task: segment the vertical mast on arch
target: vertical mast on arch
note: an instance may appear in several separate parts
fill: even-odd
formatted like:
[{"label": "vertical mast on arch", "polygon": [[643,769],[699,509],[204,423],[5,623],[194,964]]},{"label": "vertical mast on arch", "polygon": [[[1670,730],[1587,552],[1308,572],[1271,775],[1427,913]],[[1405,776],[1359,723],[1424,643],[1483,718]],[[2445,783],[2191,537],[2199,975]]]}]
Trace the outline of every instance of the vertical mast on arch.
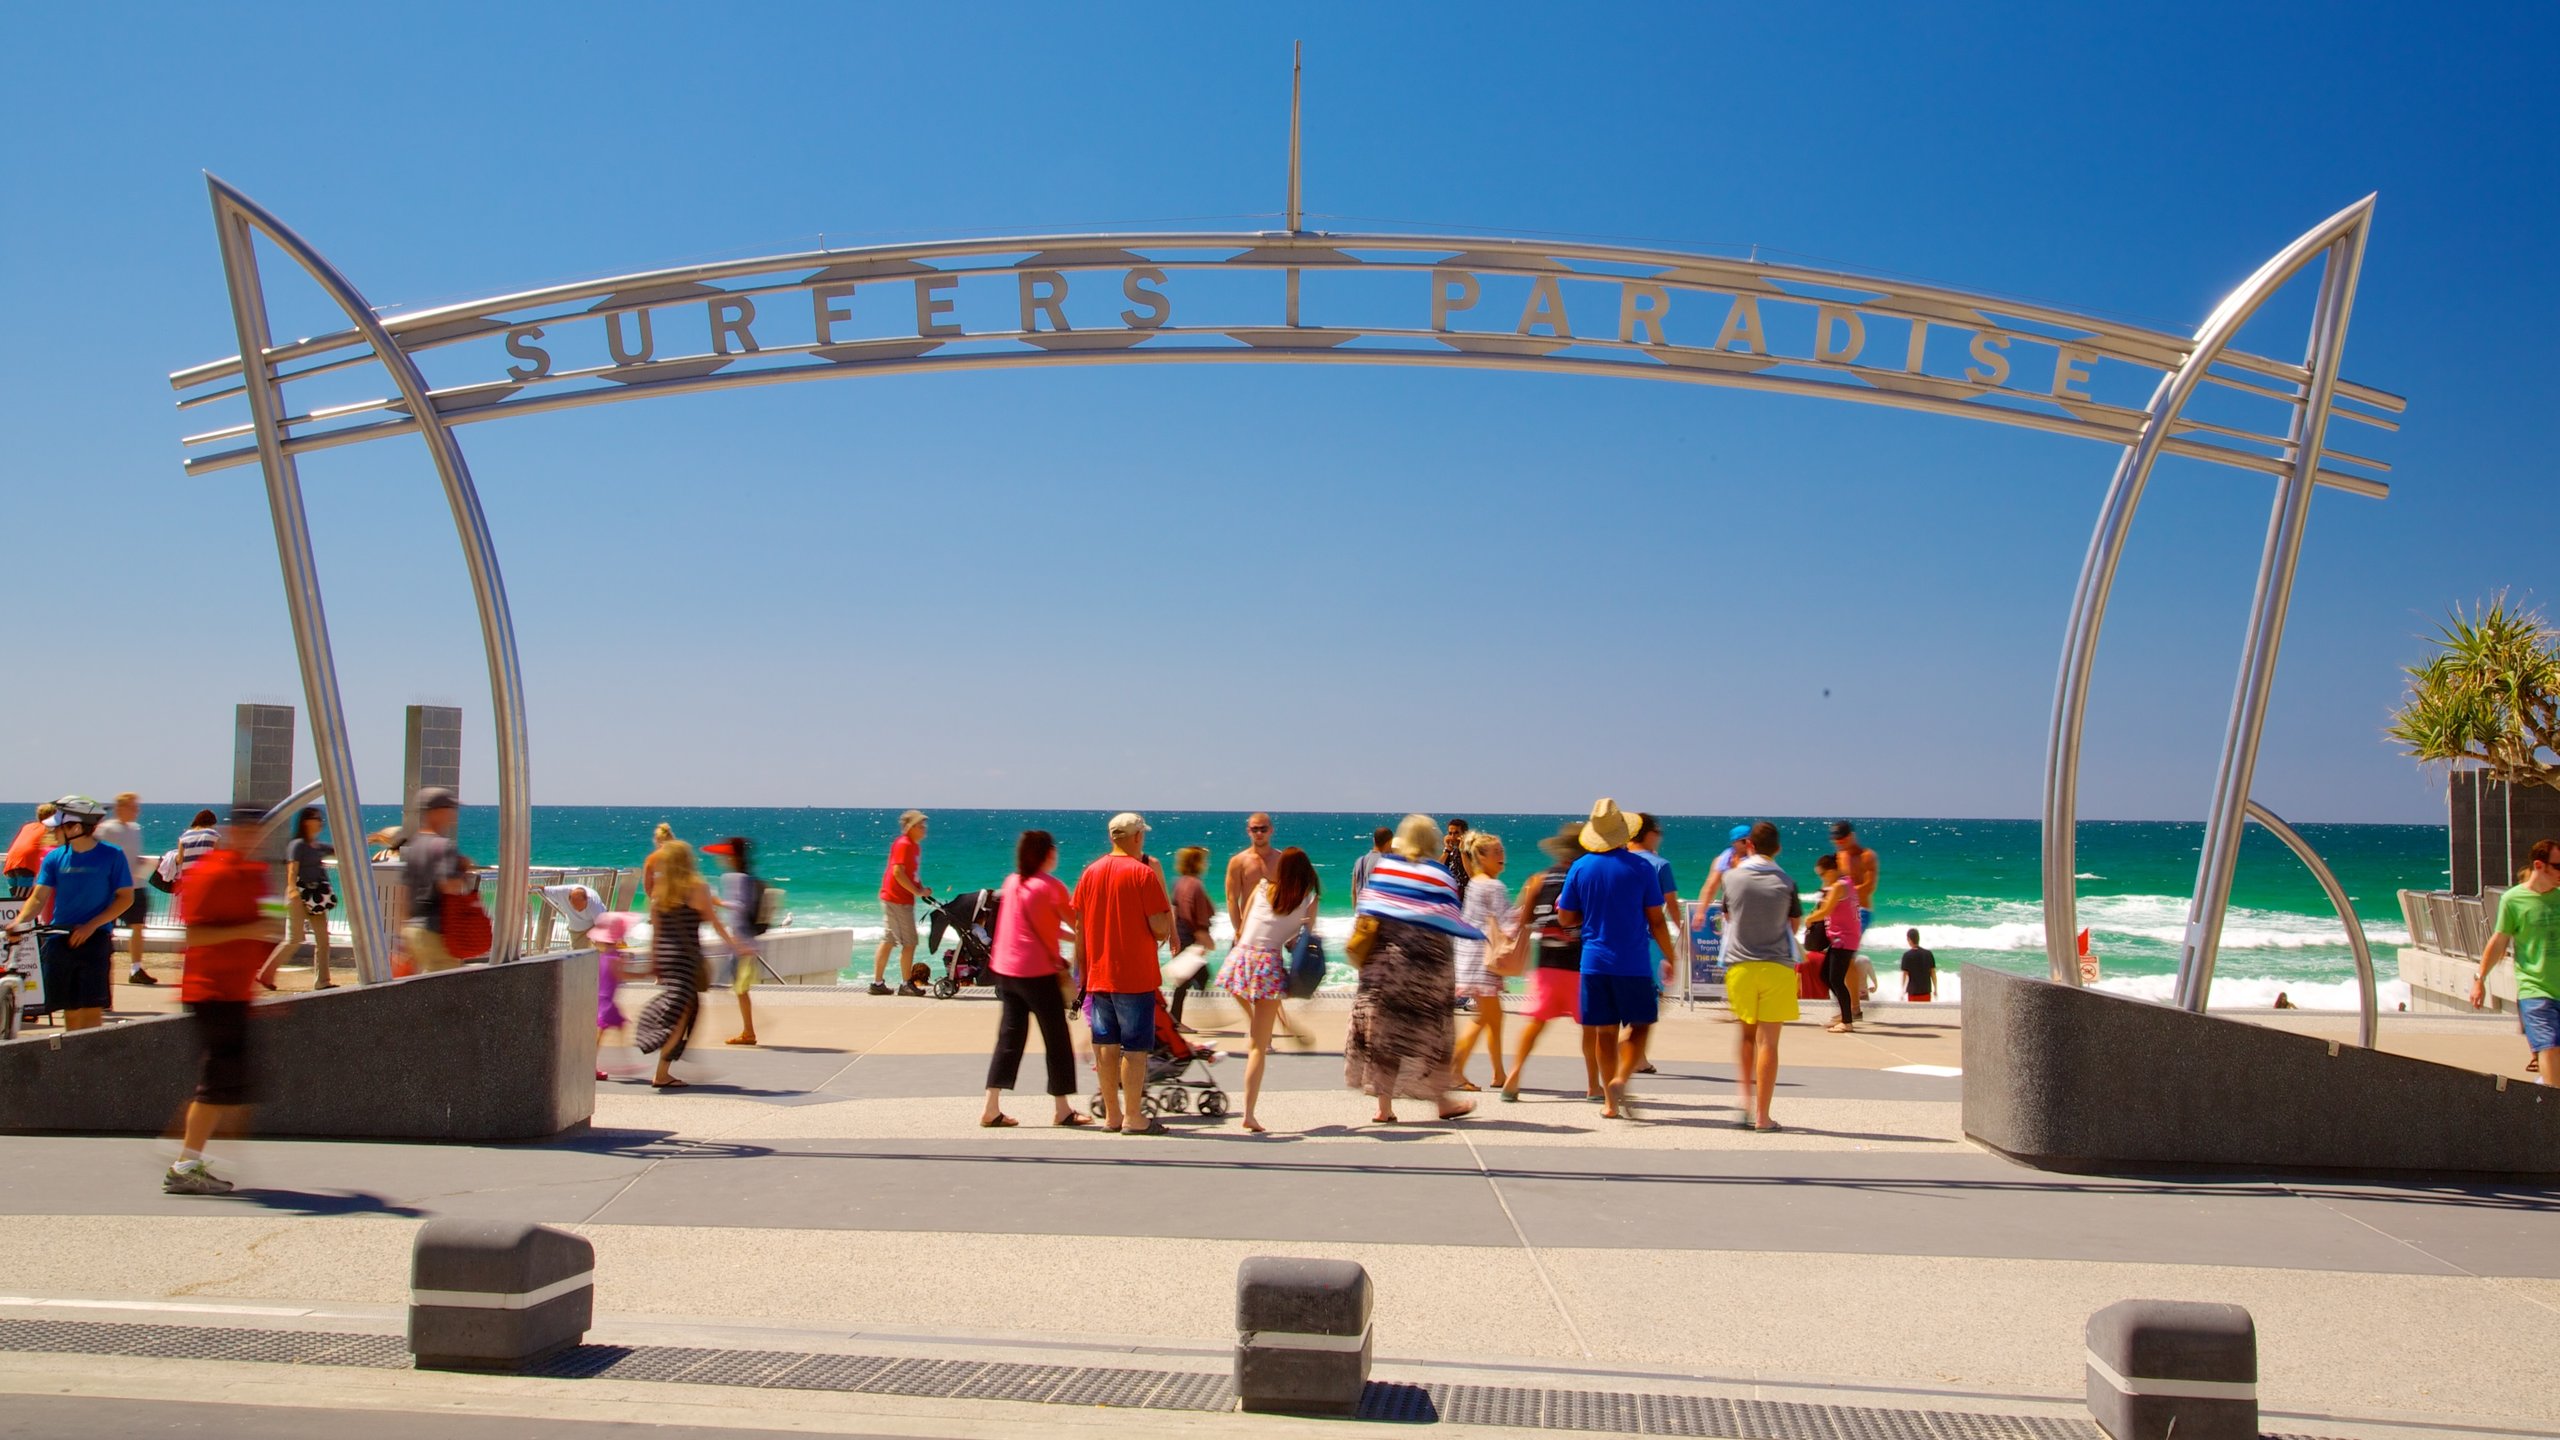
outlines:
[{"label": "vertical mast on arch", "polygon": [[[261,234],[286,254],[342,309],[394,383],[439,472],[469,572],[490,674],[497,743],[499,837],[492,962],[516,959],[524,927],[530,859],[530,818],[526,729],[520,663],[496,551],[467,466],[413,359],[394,342],[372,308],[346,278],[280,220],[219,178],[207,176],[239,342],[243,382],[267,486],[301,671],[332,820],[345,852],[360,855],[362,822],[351,751],[327,630],[296,462],[286,449],[281,386],[253,242]],[[357,969],[367,983],[388,979],[389,937],[370,881],[346,886]]]}]

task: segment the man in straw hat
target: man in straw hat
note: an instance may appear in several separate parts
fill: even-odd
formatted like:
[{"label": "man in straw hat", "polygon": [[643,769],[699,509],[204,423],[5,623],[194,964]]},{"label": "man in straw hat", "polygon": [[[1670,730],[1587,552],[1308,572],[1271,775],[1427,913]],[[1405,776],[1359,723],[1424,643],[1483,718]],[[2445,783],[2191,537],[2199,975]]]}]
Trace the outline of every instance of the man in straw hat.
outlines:
[{"label": "man in straw hat", "polygon": [[1603,1118],[1633,1118],[1625,1091],[1632,1076],[1643,1063],[1649,1032],[1658,1019],[1657,971],[1668,979],[1670,958],[1677,953],[1663,914],[1663,886],[1651,860],[1630,848],[1638,821],[1606,796],[1595,803],[1579,837],[1586,854],[1573,864],[1557,902],[1558,918],[1581,934],[1581,1024],[1595,1032],[1604,1099]]}]

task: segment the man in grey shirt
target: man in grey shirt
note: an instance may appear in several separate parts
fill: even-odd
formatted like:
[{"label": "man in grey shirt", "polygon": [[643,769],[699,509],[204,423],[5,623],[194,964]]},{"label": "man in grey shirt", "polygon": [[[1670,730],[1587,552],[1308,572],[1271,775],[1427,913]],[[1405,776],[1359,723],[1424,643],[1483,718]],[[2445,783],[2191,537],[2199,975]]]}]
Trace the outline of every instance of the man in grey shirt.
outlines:
[{"label": "man in grey shirt", "polygon": [[444,895],[468,893],[472,883],[452,839],[458,820],[458,800],[447,790],[431,787],[418,793],[418,831],[408,838],[401,851],[411,910],[401,935],[403,947],[418,971],[441,971],[459,964],[444,940],[441,906]]},{"label": "man in grey shirt", "polygon": [[1737,1075],[1745,1127],[1764,1133],[1781,1129],[1768,1113],[1778,1066],[1779,1041],[1783,1025],[1799,1017],[1792,929],[1803,908],[1795,881],[1774,862],[1781,845],[1777,827],[1765,820],[1752,825],[1748,838],[1750,854],[1725,870],[1721,887],[1725,912],[1722,954],[1727,963],[1726,996],[1738,1024]]}]

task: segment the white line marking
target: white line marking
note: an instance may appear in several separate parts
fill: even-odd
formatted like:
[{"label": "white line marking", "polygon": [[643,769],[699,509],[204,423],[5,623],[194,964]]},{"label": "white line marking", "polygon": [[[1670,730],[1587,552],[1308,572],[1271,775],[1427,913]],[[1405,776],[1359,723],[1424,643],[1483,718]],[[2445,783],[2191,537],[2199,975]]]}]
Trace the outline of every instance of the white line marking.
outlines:
[{"label": "white line marking", "polygon": [[1945,1078],[1959,1077],[1964,1073],[1960,1067],[1920,1064],[1908,1064],[1884,1067],[1887,1073],[1911,1074]]},{"label": "white line marking", "polygon": [[1592,1358],[1594,1354],[1564,1302],[1535,1247],[1531,1245],[1495,1179],[1477,1151],[1471,1136],[1461,1129],[1457,1132],[1484,1176],[1501,1210],[1529,1258],[1542,1286],[1549,1295],[1578,1350],[1585,1359]]},{"label": "white line marking", "polygon": [[2120,1393],[2128,1395],[2179,1398],[2256,1400],[2255,1382],[2206,1381],[2140,1377],[2130,1378],[2120,1375],[2094,1352],[2087,1352],[2086,1362],[2090,1370]]},{"label": "white line marking", "polygon": [[173,1313],[218,1314],[277,1317],[306,1317],[324,1313],[305,1308],[143,1301],[63,1299],[11,1296],[0,1296],[0,1306],[68,1308]]},{"label": "white line marking", "polygon": [[410,1301],[413,1305],[502,1310],[530,1309],[593,1284],[593,1271],[588,1270],[527,1292],[484,1292],[412,1288]]}]

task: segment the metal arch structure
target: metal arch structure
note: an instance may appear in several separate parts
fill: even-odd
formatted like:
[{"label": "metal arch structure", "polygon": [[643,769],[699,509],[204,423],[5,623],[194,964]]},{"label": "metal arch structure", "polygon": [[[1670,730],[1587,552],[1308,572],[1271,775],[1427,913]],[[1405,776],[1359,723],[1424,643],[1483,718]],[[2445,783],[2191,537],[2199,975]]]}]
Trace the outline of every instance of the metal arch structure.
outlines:
[{"label": "metal arch structure", "polygon": [[2376,1045],[2378,1032],[2378,999],[2377,978],[2368,938],[2341,882],[2304,837],[2289,824],[2253,799],[2244,806],[2246,818],[2260,824],[2289,848],[2309,869],[2343,923],[2358,973],[2360,1012],[2360,1045],[2370,1049]]},{"label": "metal arch structure", "polygon": [[[361,807],[295,457],[282,408],[283,375],[278,370],[254,242],[260,234],[293,260],[350,319],[353,338],[392,381],[438,471],[465,555],[489,667],[497,732],[500,838],[492,963],[513,960],[522,931],[530,861],[530,815],[526,726],[519,655],[495,547],[469,471],[413,357],[391,338],[377,312],[341,273],[280,220],[217,177],[207,177],[242,356],[249,362],[237,367],[267,488],[325,794],[335,822],[362,834]],[[389,978],[390,944],[375,887],[362,883],[346,886],[353,959],[366,984]]]},{"label": "metal arch structure", "polygon": [[[2077,984],[2076,833],[2078,771],[2089,681],[2118,563],[2154,464],[2174,436],[2182,413],[2246,323],[2296,275],[2325,256],[2324,275],[2306,358],[2295,383],[2301,400],[2290,422],[2275,507],[2255,592],[2232,715],[2227,730],[2180,958],[2176,1003],[2200,1014],[2206,1006],[2266,709],[2313,488],[2321,468],[2345,331],[2376,197],[2368,195],[2317,225],[2272,257],[2213,310],[2180,365],[2163,376],[2109,487],[2079,580],[2066,635],[2049,738],[2042,849],[2049,971],[2061,983]],[[2268,828],[2300,840],[2280,824]]]},{"label": "metal arch structure", "polygon": [[[380,315],[284,226],[216,181],[241,354],[173,373],[182,409],[245,397],[250,419],[186,436],[190,474],[258,463],[291,500],[276,516],[306,680],[332,791],[330,747],[344,745],[293,463],[302,454],[413,433],[429,439],[473,571],[501,730],[501,892],[493,919],[501,940],[519,932],[529,838],[519,674],[495,553],[453,433],[461,425],[619,401],[815,379],[1073,364],[1268,363],[1435,366],[1650,379],[1855,401],[2070,435],[2125,447],[2093,534],[2065,637],[2048,748],[2043,847],[2049,964],[2055,981],[2077,985],[2075,839],[2079,755],[2089,677],[2116,567],[2152,468],[2165,454],[2274,478],[2278,491],[2181,962],[2180,1003],[2202,1010],[2312,490],[2384,496],[2387,464],[2328,444],[2332,419],[2394,431],[2404,400],[2340,378],[2338,360],[2373,201],[2368,196],[2290,244],[2222,302],[2193,337],[1989,294],[1822,267],[1650,248],[1471,235],[1345,234],[1312,231],[1031,235],[809,250],[601,278]],[[268,337],[245,238],[251,225],[284,248],[347,309],[353,328],[278,344]],[[2238,330],[2287,282],[2323,255],[2329,259],[2307,357],[2298,363],[2233,349]],[[361,366],[380,361],[395,390],[286,407],[283,392],[347,387]],[[1385,320],[1307,320],[1301,288],[1323,309],[1384,301],[1399,308]],[[2100,398],[2100,388],[2156,374],[2147,406]],[[1298,214],[1295,135],[1289,196]]]}]

